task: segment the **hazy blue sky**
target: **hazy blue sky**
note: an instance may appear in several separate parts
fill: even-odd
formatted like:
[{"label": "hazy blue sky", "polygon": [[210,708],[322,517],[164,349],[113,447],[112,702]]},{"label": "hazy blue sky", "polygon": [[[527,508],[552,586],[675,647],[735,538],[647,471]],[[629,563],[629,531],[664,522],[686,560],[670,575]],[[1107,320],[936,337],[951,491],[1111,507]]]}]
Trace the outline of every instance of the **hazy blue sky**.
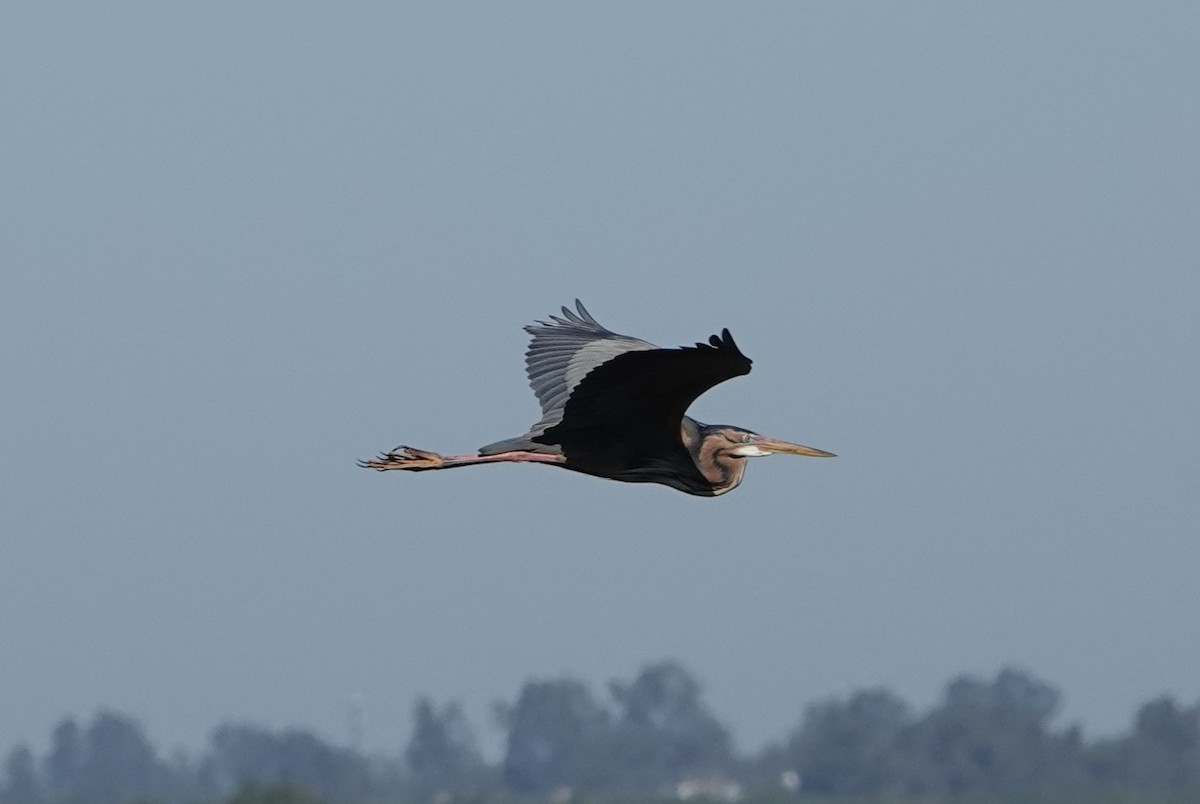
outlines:
[{"label": "hazy blue sky", "polygon": [[[1011,662],[1063,688],[1063,716],[1096,735],[1125,728],[1137,704],[1164,691],[1194,702],[1200,682],[1200,4],[1174,3],[343,4],[290,2],[249,4],[8,3],[0,30],[0,507],[0,751],[26,739],[41,747],[54,720],[111,707],[137,716],[160,745],[198,746],[222,718],[307,726],[344,741],[349,696],[364,694],[369,746],[399,750],[415,696],[460,697],[482,731],[490,700],[512,697],[529,676],[630,677],[644,661],[675,656],[705,683],[709,702],[748,749],[786,733],[809,701],[880,683],[923,706],[959,671],[990,675]],[[673,347],[730,327],[756,369],[699,400],[694,415],[839,452],[836,462],[781,457],[753,462],[739,491],[712,500],[526,465],[408,476],[365,473],[353,461],[398,443],[455,452],[521,433],[538,415],[523,374],[524,324],[579,296],[607,327]]]}]

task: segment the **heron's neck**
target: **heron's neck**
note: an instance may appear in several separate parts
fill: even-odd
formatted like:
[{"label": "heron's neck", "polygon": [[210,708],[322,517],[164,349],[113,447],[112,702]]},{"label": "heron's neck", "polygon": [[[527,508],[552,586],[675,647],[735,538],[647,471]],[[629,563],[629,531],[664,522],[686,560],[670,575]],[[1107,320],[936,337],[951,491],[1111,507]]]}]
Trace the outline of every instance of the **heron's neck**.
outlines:
[{"label": "heron's neck", "polygon": [[732,455],[727,449],[728,443],[724,437],[715,434],[706,436],[703,424],[685,416],[681,424],[681,437],[699,471],[711,485],[715,496],[736,488],[742,481],[746,465],[746,458]]}]

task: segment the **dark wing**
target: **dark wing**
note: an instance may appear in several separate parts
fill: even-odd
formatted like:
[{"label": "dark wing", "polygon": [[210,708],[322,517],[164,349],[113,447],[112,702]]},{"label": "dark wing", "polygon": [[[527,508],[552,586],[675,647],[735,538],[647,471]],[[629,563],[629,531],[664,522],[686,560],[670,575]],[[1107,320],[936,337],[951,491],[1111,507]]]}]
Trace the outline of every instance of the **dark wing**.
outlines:
[{"label": "dark wing", "polygon": [[572,392],[589,373],[619,355],[635,351],[656,350],[655,346],[645,341],[611,332],[596,322],[577,298],[577,313],[562,307],[564,319],[552,315],[550,321],[524,327],[534,337],[525,356],[530,385],[538,399],[542,409],[543,419],[533,430],[545,429],[561,421],[564,406]]},{"label": "dark wing", "polygon": [[631,435],[655,439],[666,439],[676,445],[680,440],[680,423],[687,409],[700,394],[725,380],[750,373],[752,361],[740,351],[726,328],[719,336],[712,336],[708,343],[674,349],[630,349],[615,355],[595,367],[575,385],[566,402],[560,422],[535,441],[547,443],[576,432],[598,428],[617,428]]},{"label": "dark wing", "polygon": [[527,372],[530,384],[541,406],[542,418],[523,436],[490,444],[480,450],[481,454],[493,454],[515,449],[544,449],[529,440],[561,422],[567,399],[582,379],[600,365],[623,353],[658,349],[655,345],[642,340],[614,333],[599,324],[577,298],[575,312],[563,306],[562,317],[551,316],[549,321],[540,321],[524,328],[533,337],[526,355]]}]

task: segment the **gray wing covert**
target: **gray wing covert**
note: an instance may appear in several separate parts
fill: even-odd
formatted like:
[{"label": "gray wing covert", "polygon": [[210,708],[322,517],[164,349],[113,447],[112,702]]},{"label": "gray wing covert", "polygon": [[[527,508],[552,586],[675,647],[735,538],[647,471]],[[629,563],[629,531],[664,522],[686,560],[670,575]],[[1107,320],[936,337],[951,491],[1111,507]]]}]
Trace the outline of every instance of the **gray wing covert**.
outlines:
[{"label": "gray wing covert", "polygon": [[527,326],[525,330],[533,337],[526,355],[527,372],[530,384],[541,405],[544,419],[562,411],[568,397],[584,376],[600,365],[625,352],[656,349],[656,346],[645,341],[611,332],[595,321],[577,298],[577,313],[563,306],[563,319],[552,315],[550,321]]},{"label": "gray wing covert", "polygon": [[533,337],[525,356],[530,385],[541,405],[542,417],[524,436],[487,445],[480,450],[480,454],[494,454],[514,449],[546,451],[547,447],[528,440],[532,436],[539,435],[561,422],[565,405],[571,393],[583,378],[595,368],[623,353],[657,349],[655,345],[642,340],[614,333],[602,326],[593,318],[577,298],[575,312],[564,306],[561,316],[550,316],[550,321],[540,321],[524,328]]}]

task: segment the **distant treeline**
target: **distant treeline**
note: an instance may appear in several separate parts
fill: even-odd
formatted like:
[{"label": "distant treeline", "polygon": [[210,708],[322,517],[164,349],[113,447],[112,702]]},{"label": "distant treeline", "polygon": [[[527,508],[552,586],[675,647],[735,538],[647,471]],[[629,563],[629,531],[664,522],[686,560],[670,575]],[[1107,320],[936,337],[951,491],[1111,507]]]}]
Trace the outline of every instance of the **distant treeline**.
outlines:
[{"label": "distant treeline", "polygon": [[298,729],[275,731],[243,723],[224,723],[213,732],[202,756],[162,756],[133,719],[104,711],[85,724],[66,718],[52,729],[49,752],[39,758],[22,744],[6,756],[0,796],[2,804],[126,804],[130,802],[437,802],[548,798],[555,802],[603,797],[665,797],[731,800],[744,796],[776,802],[799,800],[943,800],[975,796],[971,800],[1200,801],[1200,704],[1185,707],[1167,696],[1141,705],[1127,734],[1104,740],[1085,740],[1077,726],[1053,730],[1049,723],[1060,699],[1056,689],[1024,672],[1005,668],[992,681],[963,676],[948,683],[939,703],[920,714],[886,689],[871,689],[810,705],[788,738],[751,756],[735,755],[729,731],[705,705],[698,682],[676,661],[648,665],[631,681],[612,681],[601,697],[581,681],[567,678],[526,682],[513,702],[496,705],[497,718],[507,734],[504,758],[496,765],[485,761],[459,705],[418,700],[410,740],[390,756],[365,755]]}]

